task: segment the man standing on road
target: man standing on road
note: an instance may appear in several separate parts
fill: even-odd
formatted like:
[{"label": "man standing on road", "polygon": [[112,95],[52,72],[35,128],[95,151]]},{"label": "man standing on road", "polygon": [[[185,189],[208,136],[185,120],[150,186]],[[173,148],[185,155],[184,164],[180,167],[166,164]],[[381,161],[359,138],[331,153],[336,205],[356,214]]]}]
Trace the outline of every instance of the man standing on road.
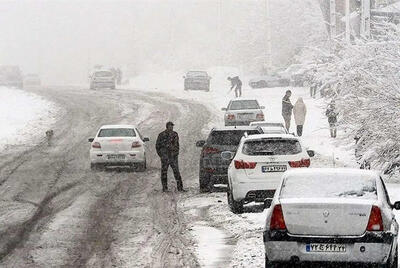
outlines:
[{"label": "man standing on road", "polygon": [[161,180],[163,193],[164,192],[168,191],[167,175],[168,171],[168,167],[171,166],[172,170],[173,170],[175,179],[177,183],[177,187],[178,191],[184,191],[183,188],[182,179],[179,170],[178,160],[179,150],[179,138],[178,133],[172,130],[174,125],[171,121],[166,124],[166,130],[165,130],[159,134],[156,143],[156,150],[161,160]]},{"label": "man standing on road", "polygon": [[226,78],[231,82],[231,87],[229,92],[231,92],[234,87],[235,89],[235,97],[241,97],[242,93],[241,89],[242,87],[242,81],[240,80],[238,76],[232,78],[230,77]]},{"label": "man standing on road", "polygon": [[287,130],[288,132],[290,128],[291,117],[292,113],[293,106],[294,107],[291,103],[290,98],[292,94],[293,93],[289,90],[287,90],[285,95],[282,100],[282,115],[284,119],[285,123],[285,126]]}]

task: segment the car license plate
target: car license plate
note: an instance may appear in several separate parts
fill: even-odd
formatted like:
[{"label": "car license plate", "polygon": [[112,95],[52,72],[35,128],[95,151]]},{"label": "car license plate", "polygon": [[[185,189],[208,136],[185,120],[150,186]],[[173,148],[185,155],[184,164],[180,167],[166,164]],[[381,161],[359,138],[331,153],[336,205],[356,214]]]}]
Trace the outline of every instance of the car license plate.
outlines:
[{"label": "car license plate", "polygon": [[125,159],[125,155],[123,154],[110,154],[109,156],[108,154],[108,159],[111,160],[123,160]]},{"label": "car license plate", "polygon": [[346,245],[340,244],[330,244],[320,243],[316,243],[314,244],[306,244],[306,252],[319,252],[323,253],[326,252],[341,253],[345,253],[346,251]]},{"label": "car license plate", "polygon": [[274,165],[272,166],[262,166],[262,171],[263,173],[272,172],[285,172],[287,170],[287,166],[285,165]]},{"label": "car license plate", "polygon": [[239,119],[244,120],[246,120],[253,119],[254,115],[252,114],[239,114]]}]

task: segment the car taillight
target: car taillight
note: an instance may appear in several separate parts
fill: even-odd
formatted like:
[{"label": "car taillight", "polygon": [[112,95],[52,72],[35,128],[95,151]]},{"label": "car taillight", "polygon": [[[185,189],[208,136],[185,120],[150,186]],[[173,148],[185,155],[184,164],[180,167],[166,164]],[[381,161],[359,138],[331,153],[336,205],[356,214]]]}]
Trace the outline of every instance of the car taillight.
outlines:
[{"label": "car taillight", "polygon": [[227,117],[228,120],[234,120],[235,118],[234,114],[228,114]]},{"label": "car taillight", "polygon": [[92,143],[92,148],[101,148],[101,146],[99,142],[96,142]]},{"label": "car taillight", "polygon": [[220,152],[220,150],[216,148],[210,147],[204,147],[203,152],[204,155],[209,154],[215,154]]},{"label": "car taillight", "polygon": [[235,160],[234,163],[236,169],[254,169],[256,166],[256,162],[246,162],[242,160]]},{"label": "car taillight", "polygon": [[136,148],[141,147],[141,146],[140,142],[136,142],[138,141],[134,142],[133,141],[131,148]]},{"label": "car taillight", "polygon": [[286,226],[285,222],[281,205],[277,204],[279,205],[275,205],[273,211],[271,218],[270,226],[270,230],[286,230]]},{"label": "car taillight", "polygon": [[259,120],[262,120],[260,121],[264,120],[264,114],[262,113],[258,113],[260,114],[257,114],[256,118]]},{"label": "car taillight", "polygon": [[372,206],[370,215],[367,227],[367,231],[383,231],[383,224],[381,212],[380,208],[376,206]]},{"label": "car taillight", "polygon": [[305,167],[309,167],[311,162],[310,163],[310,159],[302,159],[299,161],[289,161],[289,166],[293,168]]}]

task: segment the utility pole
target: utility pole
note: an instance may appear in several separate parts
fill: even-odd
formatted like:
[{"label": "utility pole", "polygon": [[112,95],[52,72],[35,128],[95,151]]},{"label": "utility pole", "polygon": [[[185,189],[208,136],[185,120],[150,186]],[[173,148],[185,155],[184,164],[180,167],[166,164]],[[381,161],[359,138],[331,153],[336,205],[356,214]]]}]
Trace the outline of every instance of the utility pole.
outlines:
[{"label": "utility pole", "polygon": [[336,0],[330,0],[330,7],[329,5],[330,11],[330,39],[333,40],[336,36]]},{"label": "utility pole", "polygon": [[266,60],[265,65],[268,73],[269,72],[272,70],[272,53],[271,26],[271,19],[270,4],[269,0],[265,0],[266,8],[266,47]]},{"label": "utility pole", "polygon": [[361,0],[361,20],[360,35],[365,38],[369,38],[370,36],[370,9],[371,1],[369,0]]},{"label": "utility pole", "polygon": [[346,41],[349,45],[351,41],[350,36],[350,0],[345,0],[345,8],[346,24],[345,33]]}]

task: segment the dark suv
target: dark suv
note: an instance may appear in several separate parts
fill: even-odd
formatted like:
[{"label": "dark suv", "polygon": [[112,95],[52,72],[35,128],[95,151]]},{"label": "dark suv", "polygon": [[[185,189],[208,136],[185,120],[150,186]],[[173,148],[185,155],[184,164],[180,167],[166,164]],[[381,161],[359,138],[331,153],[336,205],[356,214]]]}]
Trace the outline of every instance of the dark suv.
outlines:
[{"label": "dark suv", "polygon": [[206,71],[190,71],[186,73],[187,74],[183,77],[184,79],[184,90],[202,90],[209,91],[210,89],[210,82],[211,78]]},{"label": "dark suv", "polygon": [[207,140],[203,140],[197,141],[196,146],[202,148],[199,167],[199,178],[200,192],[207,192],[212,191],[214,184],[227,184],[227,172],[230,162],[230,161],[222,159],[221,152],[226,151],[230,151],[235,153],[242,137],[247,133],[249,135],[264,133],[260,127],[252,126],[229,126],[227,127],[213,128],[209,134]]}]

